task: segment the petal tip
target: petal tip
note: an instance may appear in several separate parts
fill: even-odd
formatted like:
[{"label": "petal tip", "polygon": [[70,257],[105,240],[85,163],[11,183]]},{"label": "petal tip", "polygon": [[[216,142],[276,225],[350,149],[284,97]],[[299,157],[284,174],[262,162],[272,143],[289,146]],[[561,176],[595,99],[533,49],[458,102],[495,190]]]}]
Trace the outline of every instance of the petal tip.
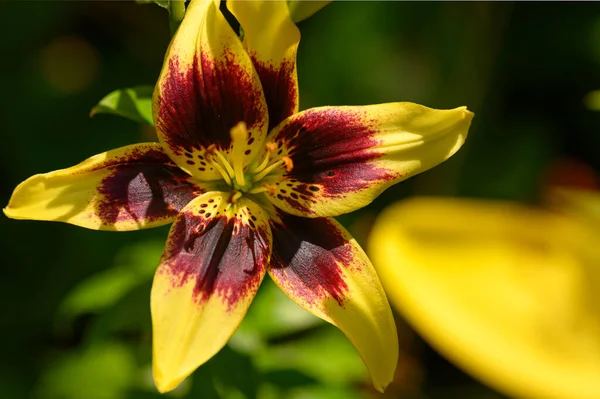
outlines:
[{"label": "petal tip", "polygon": [[177,376],[171,376],[163,372],[163,370],[158,367],[155,360],[153,367],[153,377],[154,383],[157,389],[161,393],[166,393],[171,391],[178,387],[181,382],[185,379],[185,377]]},{"label": "petal tip", "polygon": [[468,121],[470,122],[473,118],[475,114],[471,111],[465,106],[459,108],[463,111],[463,119]]},{"label": "petal tip", "polygon": [[448,154],[448,158],[455,154],[462,146],[466,140],[468,135],[472,120],[475,114],[469,110],[468,110],[466,106],[462,106],[453,110],[460,113],[455,120],[454,129],[453,129],[457,136],[455,145],[451,149]]},{"label": "petal tip", "polygon": [[375,384],[374,382],[374,388],[379,392],[383,394],[389,385],[390,385],[391,381],[385,384]]},{"label": "petal tip", "polygon": [[473,118],[475,114],[466,107],[468,106],[461,106],[450,110],[458,114],[456,119],[460,122],[461,121],[470,122]]},{"label": "petal tip", "polygon": [[388,355],[386,360],[382,359],[382,368],[378,370],[373,369],[369,369],[373,385],[378,392],[383,393],[393,381],[394,379],[398,363],[399,354],[399,350],[397,338],[396,337],[395,344],[388,344],[388,348],[392,356]]},{"label": "petal tip", "polygon": [[23,220],[32,219],[32,218],[25,215],[21,212],[18,211],[18,209],[15,209],[12,199],[6,207],[2,209],[2,211],[6,217],[10,218],[11,219]]},{"label": "petal tip", "polygon": [[371,380],[374,388],[380,393],[384,393],[386,389],[390,386],[394,379],[397,364],[397,360],[392,367],[388,369],[385,375],[379,374],[380,375],[371,374]]}]

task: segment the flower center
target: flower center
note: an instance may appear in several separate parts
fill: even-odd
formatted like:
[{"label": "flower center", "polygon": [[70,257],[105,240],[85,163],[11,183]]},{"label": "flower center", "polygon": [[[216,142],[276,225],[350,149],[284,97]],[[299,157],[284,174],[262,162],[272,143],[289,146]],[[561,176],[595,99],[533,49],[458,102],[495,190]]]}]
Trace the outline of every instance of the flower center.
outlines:
[{"label": "flower center", "polygon": [[207,159],[221,175],[226,184],[233,188],[231,200],[233,203],[243,195],[242,193],[256,194],[268,191],[275,191],[275,186],[269,182],[274,178],[293,169],[293,163],[290,157],[286,155],[282,156],[277,143],[270,142],[266,143],[265,150],[260,158],[258,153],[253,157],[249,157],[249,146],[247,126],[244,122],[240,122],[230,130],[232,141],[231,151],[227,154],[217,149],[215,145],[207,147]]}]

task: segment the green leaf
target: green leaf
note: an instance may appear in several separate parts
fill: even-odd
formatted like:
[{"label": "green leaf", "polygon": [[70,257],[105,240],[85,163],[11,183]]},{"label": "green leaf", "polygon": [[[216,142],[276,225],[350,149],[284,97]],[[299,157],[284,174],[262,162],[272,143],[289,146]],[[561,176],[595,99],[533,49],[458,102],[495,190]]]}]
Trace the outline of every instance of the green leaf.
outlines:
[{"label": "green leaf", "polygon": [[122,298],[137,287],[151,280],[159,260],[164,243],[158,242],[144,242],[124,248],[115,261],[116,266],[92,276],[78,284],[65,298],[59,309],[59,317],[68,322],[77,316],[86,313],[97,313],[109,307],[113,306]]},{"label": "green leaf", "polygon": [[168,8],[170,1],[171,0],[152,0],[153,2],[163,8],[168,9]]},{"label": "green leaf", "polygon": [[136,286],[122,297],[120,297],[116,303],[105,310],[92,320],[86,332],[85,339],[92,341],[114,339],[116,338],[125,339],[133,343],[139,343],[141,352],[149,355],[150,351],[151,323],[151,318],[149,306],[151,287],[151,281],[137,286]]},{"label": "green leaf", "polygon": [[289,299],[271,280],[265,279],[250,309],[236,332],[229,343],[236,350],[246,353],[252,353],[266,345],[266,340],[284,336],[325,324],[322,320],[312,315]]},{"label": "green leaf", "polygon": [[118,343],[96,342],[89,347],[75,351],[70,351],[52,361],[42,375],[35,397],[41,399],[98,399],[113,398],[118,399],[126,397],[126,392],[137,383],[137,366],[132,351],[126,346]]},{"label": "green leaf", "polygon": [[325,385],[346,386],[358,382],[364,382],[368,381],[367,371],[360,357],[350,342],[341,331],[330,325],[324,325],[307,336],[278,344],[270,344],[252,357],[258,369],[264,373],[276,370],[288,369],[295,370]]},{"label": "green leaf", "polygon": [[251,358],[243,354],[237,352],[228,347],[225,347],[220,351],[204,365],[199,368],[192,376],[192,387],[188,397],[192,398],[215,399],[250,399],[258,397],[258,390],[262,377],[254,365]]},{"label": "green leaf", "polygon": [[265,382],[282,389],[287,389],[317,385],[318,381],[314,378],[307,375],[297,370],[287,369],[283,369],[279,370],[274,370],[268,371],[263,374],[263,378]]},{"label": "green leaf", "polygon": [[171,35],[172,36],[174,35],[183,19],[185,12],[185,0],[167,0],[167,7],[169,14],[169,20]]},{"label": "green leaf", "polygon": [[114,114],[131,119],[137,122],[142,122],[153,126],[152,113],[152,100],[153,86],[137,86],[137,87],[121,89],[112,92],[106,96],[91,110],[90,115],[92,117],[97,114],[102,113]]}]

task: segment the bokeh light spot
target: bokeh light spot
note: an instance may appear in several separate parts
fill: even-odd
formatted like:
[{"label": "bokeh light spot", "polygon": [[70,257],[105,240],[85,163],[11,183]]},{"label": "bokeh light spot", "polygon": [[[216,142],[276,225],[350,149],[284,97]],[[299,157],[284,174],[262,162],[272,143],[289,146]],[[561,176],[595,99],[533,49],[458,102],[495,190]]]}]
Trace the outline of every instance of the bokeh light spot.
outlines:
[{"label": "bokeh light spot", "polygon": [[86,41],[80,37],[68,36],[63,36],[53,40],[42,49],[40,64],[41,72],[45,80],[56,90],[62,93],[69,94],[75,94],[83,91],[92,85],[98,74],[99,66],[99,57],[97,51]]}]

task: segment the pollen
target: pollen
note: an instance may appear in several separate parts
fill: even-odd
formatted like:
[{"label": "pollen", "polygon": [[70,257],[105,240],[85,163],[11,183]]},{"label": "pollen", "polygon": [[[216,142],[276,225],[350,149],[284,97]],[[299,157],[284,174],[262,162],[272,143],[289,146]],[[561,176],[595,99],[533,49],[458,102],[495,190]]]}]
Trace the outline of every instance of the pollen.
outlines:
[{"label": "pollen", "polygon": [[266,183],[263,186],[266,190],[268,192],[271,194],[275,194],[277,189],[274,185]]},{"label": "pollen", "polygon": [[216,145],[214,144],[210,144],[205,150],[207,154],[212,155],[215,153],[216,149]]},{"label": "pollen", "polygon": [[278,146],[277,143],[273,142],[267,142],[266,145],[267,151],[271,154],[276,151]]},{"label": "pollen", "polygon": [[291,158],[287,156],[283,156],[281,159],[284,163],[285,168],[288,173],[290,173],[294,167],[293,162]]}]

